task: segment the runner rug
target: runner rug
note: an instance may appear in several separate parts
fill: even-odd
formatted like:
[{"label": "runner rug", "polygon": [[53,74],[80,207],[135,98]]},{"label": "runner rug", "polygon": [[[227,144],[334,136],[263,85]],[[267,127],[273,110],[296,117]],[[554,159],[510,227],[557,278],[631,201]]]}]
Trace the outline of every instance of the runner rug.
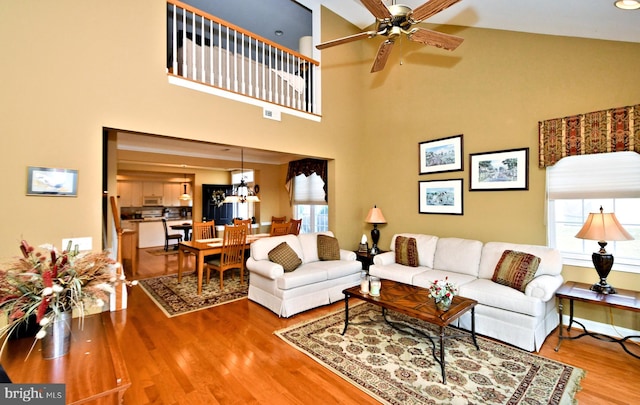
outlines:
[{"label": "runner rug", "polygon": [[[440,365],[433,358],[432,345],[427,338],[391,327],[383,320],[380,307],[365,303],[350,307],[350,322],[345,335],[341,335],[344,327],[344,310],[275,332],[283,340],[381,402],[387,404],[573,404],[575,394],[580,388],[579,382],[585,375],[585,371],[551,360],[478,336],[477,340],[480,350],[475,349],[469,332],[447,328],[448,333],[466,336],[445,340],[446,384],[442,384]],[[394,322],[401,322],[436,337],[440,328],[390,310],[387,317]]]},{"label": "runner rug", "polygon": [[224,281],[224,290],[220,289],[218,274],[212,271],[212,277],[209,284],[203,283],[201,295],[197,295],[197,275],[193,272],[182,275],[182,280],[180,284],[176,275],[171,275],[139,280],[139,283],[150,298],[159,306],[168,318],[224,304],[246,298],[248,289],[248,278],[246,275],[242,285],[237,274],[232,277],[226,275]]}]

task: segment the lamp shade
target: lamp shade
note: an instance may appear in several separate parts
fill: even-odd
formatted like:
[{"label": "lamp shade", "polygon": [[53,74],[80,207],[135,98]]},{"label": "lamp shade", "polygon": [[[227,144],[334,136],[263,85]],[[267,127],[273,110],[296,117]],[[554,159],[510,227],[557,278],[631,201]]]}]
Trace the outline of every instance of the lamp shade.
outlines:
[{"label": "lamp shade", "polygon": [[365,222],[372,224],[382,224],[387,222],[381,210],[375,206],[374,207],[370,209],[367,216],[365,220]]},{"label": "lamp shade", "polygon": [[632,240],[634,239],[621,225],[618,221],[614,213],[604,213],[601,206],[600,212],[594,213],[590,213],[585,223],[579,232],[575,236],[576,238],[601,241],[617,241]]}]

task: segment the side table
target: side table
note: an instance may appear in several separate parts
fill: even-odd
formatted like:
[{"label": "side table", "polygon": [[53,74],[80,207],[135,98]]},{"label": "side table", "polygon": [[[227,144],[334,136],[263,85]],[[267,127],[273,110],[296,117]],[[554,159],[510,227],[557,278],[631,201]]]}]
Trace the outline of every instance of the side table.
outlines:
[{"label": "side table", "polygon": [[[361,262],[363,270],[367,271],[368,274],[369,267],[373,264],[373,260],[376,254],[371,254],[370,251],[365,252],[361,252],[361,251],[356,250],[353,252],[355,252],[357,256],[357,260]],[[387,251],[384,251],[380,250],[378,254],[384,253]]]},{"label": "side table", "polygon": [[[629,351],[625,344],[627,340],[634,338],[640,338],[640,336],[627,336],[622,338],[618,338],[588,331],[584,325],[574,319],[574,301],[578,301],[618,309],[640,312],[640,291],[617,289],[618,294],[603,294],[591,291],[589,284],[569,281],[563,284],[556,292],[556,297],[558,301],[558,308],[559,320],[558,333],[559,341],[554,351],[558,351],[563,340],[568,339],[577,339],[584,336],[590,336],[603,341],[616,343],[620,344],[624,351],[633,356],[640,359],[640,356]],[[569,323],[566,330],[569,332],[573,323],[580,325],[584,332],[576,336],[563,336],[563,299],[569,300],[570,308]]]}]

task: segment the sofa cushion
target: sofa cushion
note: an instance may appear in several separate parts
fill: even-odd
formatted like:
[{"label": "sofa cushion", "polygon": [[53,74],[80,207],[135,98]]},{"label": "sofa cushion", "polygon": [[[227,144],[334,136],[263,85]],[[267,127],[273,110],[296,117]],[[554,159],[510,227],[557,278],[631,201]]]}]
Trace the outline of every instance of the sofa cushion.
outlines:
[{"label": "sofa cushion", "polygon": [[250,248],[252,258],[257,261],[265,260],[269,260],[268,255],[271,250],[282,242],[286,242],[296,253],[298,257],[303,258],[303,252],[297,236],[289,234],[288,235],[260,238],[251,243]]},{"label": "sofa cushion", "polygon": [[330,231],[324,231],[326,232],[312,233],[307,233],[301,234],[297,236],[302,252],[301,258],[303,263],[307,263],[319,261],[317,245],[317,236],[321,234],[333,237],[335,235]]},{"label": "sofa cushion", "polygon": [[268,255],[270,261],[281,265],[285,272],[289,272],[293,271],[300,266],[302,262],[295,252],[286,242],[282,242],[270,251]]},{"label": "sofa cushion", "polygon": [[394,235],[391,241],[390,251],[395,251],[395,239],[400,236],[415,238],[418,254],[419,266],[423,266],[433,268],[434,266],[434,258],[438,237],[430,235],[423,234],[402,233]]},{"label": "sofa cushion", "polygon": [[540,261],[539,257],[524,252],[509,250],[505,250],[497,264],[492,279],[494,282],[505,285],[520,291],[525,292],[526,285],[532,280],[538,268]]},{"label": "sofa cushion", "polygon": [[318,256],[320,261],[340,260],[340,249],[338,239],[327,235],[321,234],[317,236],[317,246]]},{"label": "sofa cushion", "polygon": [[395,262],[406,266],[415,267],[419,265],[418,255],[416,239],[402,236],[398,236],[395,240]]},{"label": "sofa cushion", "polygon": [[476,277],[478,276],[479,266],[483,246],[482,242],[475,240],[456,238],[438,238],[434,261],[434,269],[449,271],[470,275]]},{"label": "sofa cushion", "polygon": [[536,277],[544,274],[554,276],[560,275],[562,271],[562,258],[559,250],[545,246],[537,245],[518,244],[505,242],[488,242],[483,245],[479,272],[478,277],[485,279],[491,279],[495,270],[497,264],[502,255],[505,250],[514,250],[528,253],[536,256],[540,258],[540,264],[536,273]]}]

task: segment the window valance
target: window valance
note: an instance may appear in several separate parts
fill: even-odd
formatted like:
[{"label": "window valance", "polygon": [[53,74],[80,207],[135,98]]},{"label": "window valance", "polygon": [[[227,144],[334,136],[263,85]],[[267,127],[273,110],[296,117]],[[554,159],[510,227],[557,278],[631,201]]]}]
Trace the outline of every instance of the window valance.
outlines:
[{"label": "window valance", "polygon": [[640,104],[632,106],[622,107],[553,119],[539,122],[539,167],[544,168],[553,165],[563,157],[570,156],[626,151],[634,151],[640,154]]},{"label": "window valance", "polygon": [[328,185],[327,177],[328,165],[326,160],[323,160],[307,158],[301,160],[289,162],[286,180],[286,185],[290,195],[290,202],[292,199],[292,194],[291,181],[297,176],[303,174],[308,177],[313,173],[315,173],[323,180],[324,184],[323,188],[325,193],[325,201],[328,201],[327,183]]}]

